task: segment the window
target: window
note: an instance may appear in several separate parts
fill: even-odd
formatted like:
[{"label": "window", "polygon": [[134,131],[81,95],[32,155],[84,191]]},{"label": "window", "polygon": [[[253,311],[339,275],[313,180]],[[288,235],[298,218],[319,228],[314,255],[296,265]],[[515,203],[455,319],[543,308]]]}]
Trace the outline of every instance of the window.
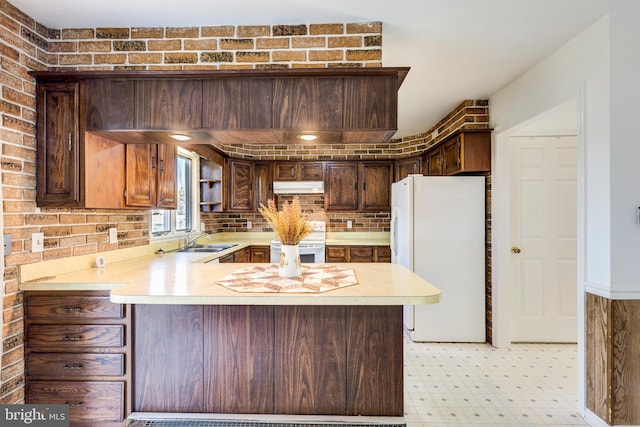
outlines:
[{"label": "window", "polygon": [[151,240],[157,240],[167,238],[174,238],[183,236],[190,231],[199,228],[199,211],[198,207],[199,193],[199,156],[192,152],[186,150],[179,147],[178,152],[176,177],[177,193],[177,209],[173,210],[163,209],[155,209],[151,211],[151,224],[150,226],[152,235]]}]

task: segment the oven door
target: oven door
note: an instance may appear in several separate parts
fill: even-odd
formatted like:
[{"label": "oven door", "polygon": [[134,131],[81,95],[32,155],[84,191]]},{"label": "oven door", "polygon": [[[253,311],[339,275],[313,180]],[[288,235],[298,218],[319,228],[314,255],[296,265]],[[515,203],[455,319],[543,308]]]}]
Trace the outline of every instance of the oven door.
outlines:
[{"label": "oven door", "polygon": [[[311,244],[300,244],[300,257],[302,263],[325,263],[325,247],[324,243],[313,243]],[[279,261],[281,249],[280,246],[280,242],[272,242],[270,246],[270,263],[278,263]]]}]

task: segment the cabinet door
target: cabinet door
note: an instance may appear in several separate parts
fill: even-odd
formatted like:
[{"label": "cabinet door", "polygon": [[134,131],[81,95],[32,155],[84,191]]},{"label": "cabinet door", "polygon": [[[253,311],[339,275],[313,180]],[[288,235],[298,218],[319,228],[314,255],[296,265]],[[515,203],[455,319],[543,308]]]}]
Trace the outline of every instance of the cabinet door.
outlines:
[{"label": "cabinet door", "polygon": [[299,162],[276,162],[274,166],[274,181],[294,181],[298,179]]},{"label": "cabinet door", "polygon": [[460,171],[461,167],[461,150],[462,136],[458,135],[443,144],[442,156],[443,160],[443,171],[445,175],[452,174]]},{"label": "cabinet door", "polygon": [[250,246],[250,262],[255,263],[270,263],[270,246]]},{"label": "cabinet door", "polygon": [[272,91],[272,81],[268,79],[226,78],[203,80],[203,129],[234,129],[271,128]]},{"label": "cabinet door", "polygon": [[272,163],[256,163],[254,166],[254,197],[255,209],[257,210],[261,204],[266,206],[269,199],[274,199],[272,180]]},{"label": "cabinet door", "polygon": [[344,128],[349,129],[397,129],[397,76],[371,76],[366,78],[350,77],[344,79],[345,103],[349,108],[345,110],[344,121]]},{"label": "cabinet door", "polygon": [[126,130],[134,128],[134,80],[128,79],[88,79],[86,82],[86,126],[87,130]]},{"label": "cabinet door", "polygon": [[157,166],[157,206],[162,208],[173,209],[177,209],[177,147],[172,144],[158,144],[157,149],[157,155],[158,159]]},{"label": "cabinet door", "polygon": [[204,311],[203,306],[184,305],[139,304],[134,306],[134,330],[135,356],[133,360],[134,394],[134,404],[133,411],[150,412],[204,412],[203,380],[204,364],[203,356],[204,346]]},{"label": "cabinet door", "polygon": [[47,83],[38,85],[37,162],[37,206],[75,207],[80,205],[80,179],[79,148],[81,140],[77,118],[78,114],[79,96],[78,83]]},{"label": "cabinet door", "polygon": [[361,163],[361,178],[362,186],[360,210],[381,210],[390,209],[391,203],[391,190],[393,167],[393,163]]},{"label": "cabinet door", "polygon": [[441,148],[437,148],[427,152],[426,157],[426,168],[425,175],[436,176],[443,175],[442,160],[442,152]]},{"label": "cabinet door", "polygon": [[422,162],[420,157],[401,160],[396,162],[395,167],[395,181],[399,181],[411,174],[422,174]]},{"label": "cabinet door", "polygon": [[322,162],[302,162],[299,167],[300,171],[300,179],[302,180],[319,181],[323,180],[324,173],[323,175],[324,166]]},{"label": "cabinet door", "polygon": [[156,180],[157,148],[155,144],[126,144],[126,203],[128,206],[145,207],[153,207],[156,203]]},{"label": "cabinet door", "polygon": [[140,80],[136,81],[135,101],[136,105],[136,128],[141,130],[146,129],[162,129],[179,130],[200,129],[202,125],[202,80],[158,79],[156,80]]},{"label": "cabinet door", "polygon": [[237,160],[230,160],[229,163],[229,211],[249,211],[253,210],[253,163],[249,161]]},{"label": "cabinet door", "polygon": [[273,95],[273,122],[274,128],[296,129],[300,130],[341,129],[343,121],[342,115],[343,109],[343,85],[336,83],[337,78],[322,78],[307,77],[303,78],[274,78]]},{"label": "cabinet door", "polygon": [[236,263],[241,263],[250,262],[250,253],[248,248],[244,248],[237,251],[233,253],[234,259],[233,257],[233,262]]},{"label": "cabinet door", "polygon": [[326,171],[325,208],[327,210],[356,210],[358,206],[358,164],[354,162],[346,163],[328,163],[326,166]]}]

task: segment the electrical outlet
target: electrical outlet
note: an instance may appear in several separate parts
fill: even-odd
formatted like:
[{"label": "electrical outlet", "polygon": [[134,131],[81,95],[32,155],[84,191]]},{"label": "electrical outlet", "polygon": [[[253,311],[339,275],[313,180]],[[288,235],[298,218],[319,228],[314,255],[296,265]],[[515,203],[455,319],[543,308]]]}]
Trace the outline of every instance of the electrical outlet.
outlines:
[{"label": "electrical outlet", "polygon": [[252,222],[250,221],[246,221],[246,225],[247,229],[251,229],[252,227]]},{"label": "electrical outlet", "polygon": [[352,225],[352,221],[350,220],[348,220],[347,223],[347,229],[351,229],[353,224]]},{"label": "electrical outlet", "polygon": [[116,227],[113,227],[109,228],[109,243],[117,243],[118,239],[117,233],[117,229]]},{"label": "electrical outlet", "polygon": [[44,233],[43,232],[40,232],[36,233],[32,233],[32,245],[31,252],[42,252],[43,250]]},{"label": "electrical outlet", "polygon": [[5,234],[4,237],[4,255],[11,255],[12,235],[10,234]]}]

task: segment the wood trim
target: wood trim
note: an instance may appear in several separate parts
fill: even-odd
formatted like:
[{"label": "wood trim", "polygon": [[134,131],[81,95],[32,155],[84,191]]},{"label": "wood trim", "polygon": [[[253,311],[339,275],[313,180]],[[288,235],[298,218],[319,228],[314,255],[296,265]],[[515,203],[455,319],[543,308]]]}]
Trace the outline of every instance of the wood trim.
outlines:
[{"label": "wood trim", "polygon": [[587,293],[586,302],[586,407],[610,425],[635,425],[640,424],[640,354],[640,300],[613,300]]}]

